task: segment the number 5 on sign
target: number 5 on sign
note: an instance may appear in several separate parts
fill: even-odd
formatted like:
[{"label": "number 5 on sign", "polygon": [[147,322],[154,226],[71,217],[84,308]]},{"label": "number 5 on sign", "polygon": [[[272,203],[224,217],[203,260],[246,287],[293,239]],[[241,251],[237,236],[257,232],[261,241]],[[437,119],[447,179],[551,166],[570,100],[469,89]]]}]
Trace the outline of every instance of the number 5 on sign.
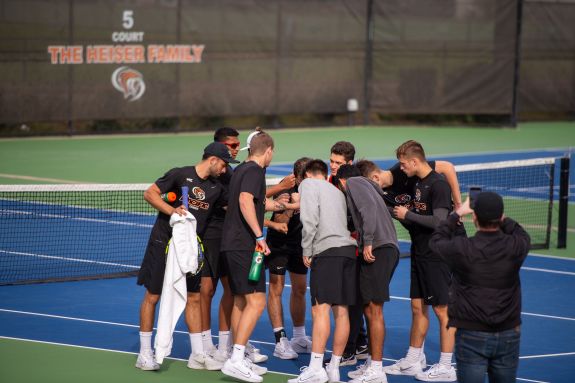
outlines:
[{"label": "number 5 on sign", "polygon": [[122,24],[125,29],[130,29],[134,26],[133,10],[125,10],[123,13],[123,19],[122,17],[123,23],[124,24]]}]

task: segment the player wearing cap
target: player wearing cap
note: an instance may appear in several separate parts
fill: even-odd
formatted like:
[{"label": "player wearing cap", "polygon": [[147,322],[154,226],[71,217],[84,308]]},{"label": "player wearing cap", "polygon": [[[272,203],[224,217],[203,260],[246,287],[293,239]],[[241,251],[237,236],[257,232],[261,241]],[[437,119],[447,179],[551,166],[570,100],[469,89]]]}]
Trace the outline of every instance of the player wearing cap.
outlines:
[{"label": "player wearing cap", "polygon": [[[181,186],[189,186],[189,209],[197,222],[196,231],[200,237],[204,233],[208,219],[212,213],[216,204],[225,202],[227,198],[222,187],[215,179],[225,172],[228,164],[237,162],[231,156],[226,146],[220,143],[211,143],[204,150],[203,159],[194,166],[171,169],[144,192],[144,199],[159,212],[152,230],[138,277],[137,284],[147,287],[140,309],[140,350],[136,366],[143,370],[156,370],[160,367],[154,360],[151,341],[156,306],[162,291],[166,259],[166,248],[171,237],[172,230],[169,224],[170,216],[175,213],[183,215],[186,209],[181,202]],[[216,370],[222,368],[220,364],[204,352],[201,337],[200,298],[200,274],[187,278],[188,297],[185,312],[185,319],[189,329],[192,351],[188,363],[189,368]],[[164,201],[160,195],[174,191],[179,197],[171,204]]]},{"label": "player wearing cap", "polygon": [[[303,226],[302,235],[303,262],[310,268],[310,293],[312,305],[313,328],[312,335],[312,350],[309,366],[296,378],[288,380],[289,383],[299,383],[312,382],[319,383],[340,381],[339,366],[349,332],[348,306],[356,303],[356,243],[347,228],[347,211],[345,197],[337,188],[327,181],[327,165],[321,160],[312,160],[306,166],[305,171],[306,177],[299,186],[300,198],[300,218]],[[332,358],[326,369],[323,368],[323,357],[330,330],[330,308],[333,312],[335,323]]]},{"label": "player wearing cap", "polygon": [[[200,298],[202,318],[202,339],[204,350],[223,363],[229,356],[229,351],[231,347],[230,326],[230,320],[233,303],[233,299],[230,289],[224,260],[220,250],[224,219],[226,212],[224,208],[228,203],[224,203],[216,205],[208,223],[203,239],[206,261],[202,270],[202,276],[200,292]],[[228,127],[218,128],[214,134],[214,142],[219,142],[227,146],[233,159],[235,159],[239,152],[240,142],[238,138],[239,132],[235,129]],[[218,280],[222,280],[223,292],[219,305],[219,331],[218,336],[219,342],[217,350],[213,343],[211,329],[211,310],[212,300],[217,286]],[[223,189],[227,192],[234,169],[228,164],[226,171],[216,180],[221,184]]]},{"label": "player wearing cap", "polygon": [[[446,261],[454,274],[450,289],[449,316],[449,326],[457,329],[455,351],[458,381],[466,383],[484,382],[486,372],[490,382],[515,382],[519,358],[521,311],[521,295],[520,270],[530,248],[530,237],[518,223],[503,215],[504,209],[503,199],[498,194],[491,192],[482,192],[477,197],[471,210],[469,199],[444,221],[437,228],[430,241],[430,248]],[[460,218],[470,214],[478,231],[473,237],[456,236],[460,228]]]},{"label": "player wearing cap", "polygon": [[286,209],[283,205],[268,200],[265,195],[265,168],[272,162],[274,146],[273,139],[266,132],[259,132],[250,141],[250,153],[247,159],[234,170],[229,191],[228,208],[224,223],[221,251],[223,251],[229,272],[228,278],[234,299],[234,303],[231,320],[234,343],[232,354],[221,369],[223,373],[241,380],[251,382],[262,382],[261,375],[266,373],[268,369],[252,364],[245,356],[246,347],[249,337],[265,307],[265,273],[261,273],[258,282],[250,282],[248,278],[252,257],[256,244],[261,247],[266,255],[270,252],[263,233],[264,214],[266,210],[276,211]]},{"label": "player wearing cap", "polygon": [[[451,277],[448,267],[438,254],[434,253],[429,247],[429,240],[435,228],[452,210],[451,190],[445,178],[433,170],[427,162],[423,148],[417,141],[409,140],[398,147],[396,153],[402,171],[409,177],[418,177],[413,191],[414,199],[410,207],[396,206],[393,211],[395,218],[401,220],[408,230],[411,238],[411,278],[410,293],[412,313],[412,321],[410,337],[410,347],[406,356],[396,363],[383,369],[386,373],[398,375],[415,375],[416,379],[426,381],[456,381],[456,375],[451,363],[454,341],[454,329],[447,329],[448,314],[447,316],[448,290]],[[426,371],[422,371],[423,345],[429,326],[428,309],[430,305],[439,321],[441,357],[439,362]]]}]

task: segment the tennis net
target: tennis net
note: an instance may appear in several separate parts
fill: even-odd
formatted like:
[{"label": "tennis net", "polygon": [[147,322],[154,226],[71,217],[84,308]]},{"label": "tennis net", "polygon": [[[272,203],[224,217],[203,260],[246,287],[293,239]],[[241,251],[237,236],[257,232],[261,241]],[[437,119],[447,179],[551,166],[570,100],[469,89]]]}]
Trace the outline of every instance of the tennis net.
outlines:
[{"label": "tennis net", "polygon": [[[113,277],[134,275],[138,271],[157,212],[143,200],[142,193],[150,184],[88,184],[84,185],[0,185],[0,285],[37,282]],[[533,248],[549,247],[553,191],[555,158],[539,159],[456,166],[462,192],[466,192],[469,186],[479,186],[486,190],[496,191],[503,196],[505,203],[505,213],[521,223],[531,235]],[[407,233],[398,230],[401,239],[408,239]],[[268,184],[279,180],[268,180]]]}]

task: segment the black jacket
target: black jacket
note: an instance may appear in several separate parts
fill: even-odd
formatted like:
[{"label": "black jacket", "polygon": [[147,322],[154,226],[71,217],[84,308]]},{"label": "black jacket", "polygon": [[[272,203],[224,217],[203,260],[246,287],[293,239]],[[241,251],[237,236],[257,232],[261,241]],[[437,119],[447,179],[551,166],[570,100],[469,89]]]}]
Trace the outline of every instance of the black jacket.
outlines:
[{"label": "black jacket", "polygon": [[471,330],[494,332],[504,331],[518,326],[521,322],[521,289],[519,271],[530,249],[530,237],[518,223],[509,218],[505,218],[499,230],[493,232],[479,231],[473,237],[457,236],[459,216],[453,213],[440,224],[432,236],[429,245],[431,249],[442,257],[448,264],[453,274],[449,303],[449,326]]}]

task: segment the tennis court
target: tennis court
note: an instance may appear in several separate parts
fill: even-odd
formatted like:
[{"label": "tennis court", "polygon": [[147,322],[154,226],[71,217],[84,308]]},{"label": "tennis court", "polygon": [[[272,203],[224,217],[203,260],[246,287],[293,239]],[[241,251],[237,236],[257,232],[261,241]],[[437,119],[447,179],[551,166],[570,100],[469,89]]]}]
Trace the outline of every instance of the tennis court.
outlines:
[{"label": "tennis court", "polygon": [[[0,378],[2,382],[143,381],[195,381],[199,382],[230,381],[219,373],[198,372],[187,369],[184,362],[189,354],[189,339],[182,322],[178,325],[172,357],[158,373],[145,373],[133,367],[138,349],[138,314],[143,288],[136,286],[134,277],[113,279],[5,286],[0,286]],[[446,159],[457,165],[562,156],[569,153],[575,142],[574,125],[560,127],[551,124],[546,134],[529,126],[516,131],[489,129],[482,133],[484,138],[476,139],[477,130],[469,129],[465,132],[448,128],[326,129],[277,131],[278,161],[267,171],[271,175],[287,174],[294,159],[303,155],[325,158],[332,143],[341,139],[351,140],[359,150],[356,158],[367,157],[386,167],[393,162],[393,147],[409,138],[420,140],[432,158]],[[26,182],[75,181],[90,182],[152,182],[170,167],[196,162],[198,150],[210,141],[210,134],[148,137],[105,137],[85,139],[0,140],[0,172],[6,183],[19,183],[15,176],[37,178]],[[2,236],[0,250],[1,259],[19,260],[20,273],[41,274],[51,267],[57,272],[74,273],[65,269],[66,263],[101,268],[118,267],[118,273],[139,267],[139,259],[119,258],[108,264],[94,264],[94,260],[118,247],[124,237],[112,235],[126,226],[138,234],[123,244],[141,257],[154,216],[143,211],[140,203],[128,213],[109,207],[101,209],[115,214],[102,220],[82,219],[84,215],[93,213],[94,208],[79,200],[61,211],[49,211],[46,203],[10,202],[10,215],[36,215],[37,227],[10,225],[13,232],[25,232],[29,239],[23,243],[10,242],[15,236]],[[575,377],[575,309],[566,299],[575,285],[575,262],[573,258],[573,214],[570,214],[568,249],[554,249],[556,232],[552,230],[550,250],[539,250],[528,258],[521,273],[523,288],[523,328],[519,374],[520,382],[571,382]],[[387,333],[384,353],[387,363],[403,356],[407,346],[410,321],[408,259],[401,259],[390,289],[394,299],[385,307]],[[308,355],[302,355],[297,361],[284,361],[272,357],[265,364],[273,373],[266,375],[265,382],[282,381],[308,363]],[[264,354],[273,353],[273,332],[265,313],[251,338]],[[437,323],[432,322],[426,345],[426,353],[430,364],[439,359]],[[536,202],[545,198],[536,185],[511,192]],[[571,171],[570,211],[573,211],[573,182],[575,172]],[[390,376],[389,382],[409,382],[412,378]],[[61,256],[64,248],[71,248],[74,255]],[[47,223],[51,228],[49,238],[42,234]],[[310,333],[312,315],[307,315],[306,327]],[[555,203],[552,213],[555,223],[557,212]],[[286,320],[287,332],[291,334],[291,324]],[[512,177],[501,182],[516,182]],[[43,160],[31,159],[32,153]],[[380,137],[381,144],[373,144]]]}]

